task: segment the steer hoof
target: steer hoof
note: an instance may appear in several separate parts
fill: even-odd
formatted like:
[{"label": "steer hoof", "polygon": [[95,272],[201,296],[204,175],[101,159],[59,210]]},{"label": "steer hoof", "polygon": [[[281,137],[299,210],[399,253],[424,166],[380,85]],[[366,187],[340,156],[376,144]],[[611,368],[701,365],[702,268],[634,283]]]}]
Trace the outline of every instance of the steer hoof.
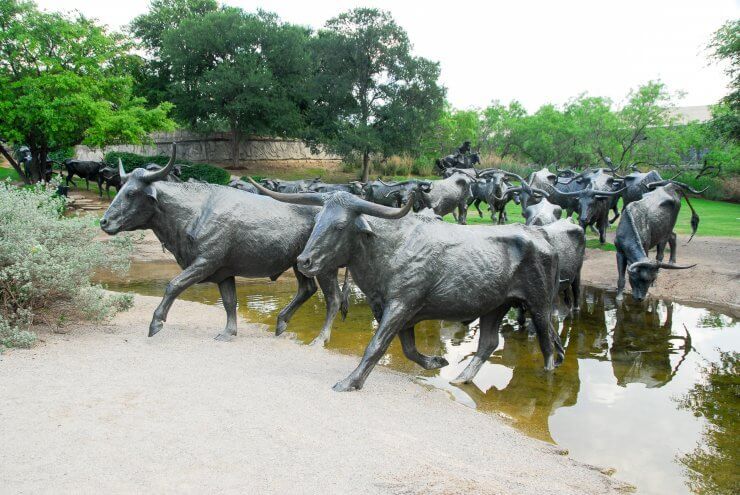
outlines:
[{"label": "steer hoof", "polygon": [[235,334],[230,332],[224,332],[217,334],[214,338],[214,340],[226,342],[229,342],[233,340],[235,336]]},{"label": "steer hoof", "polygon": [[351,391],[358,390],[362,388],[361,384],[349,378],[347,378],[337,383],[333,386],[333,390],[337,392],[346,392]]},{"label": "steer hoof", "polygon": [[454,379],[449,382],[450,384],[455,385],[461,385],[469,383],[473,380],[470,378],[465,377],[461,375]]},{"label": "steer hoof", "polygon": [[328,340],[328,338],[320,335],[315,338],[309,343],[309,346],[316,347],[323,347]]},{"label": "steer hoof", "polygon": [[152,337],[160,331],[163,327],[163,321],[159,320],[153,320],[150,325],[148,337]]},{"label": "steer hoof", "polygon": [[423,365],[422,367],[427,370],[432,370],[441,368],[446,366],[450,363],[443,357],[439,356],[433,356],[428,359]]},{"label": "steer hoof", "polygon": [[287,322],[285,321],[279,320],[276,326],[275,333],[276,336],[280,336],[283,332],[284,333],[287,328]]}]

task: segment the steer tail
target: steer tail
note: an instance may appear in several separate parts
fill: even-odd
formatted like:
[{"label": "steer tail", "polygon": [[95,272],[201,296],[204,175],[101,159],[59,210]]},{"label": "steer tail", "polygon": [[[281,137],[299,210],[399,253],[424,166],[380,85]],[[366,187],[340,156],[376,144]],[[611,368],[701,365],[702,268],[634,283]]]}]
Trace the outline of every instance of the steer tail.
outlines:
[{"label": "steer tail", "polygon": [[348,312],[349,302],[349,295],[350,289],[349,280],[349,272],[348,268],[345,268],[345,276],[341,294],[340,310],[342,317],[342,321],[345,320]]},{"label": "steer tail", "polygon": [[692,232],[691,236],[687,242],[687,244],[692,240],[698,228],[699,223],[700,219],[698,215],[693,207],[690,202],[687,193],[683,189],[679,189],[681,192],[688,205],[691,210],[692,214],[691,221]]}]

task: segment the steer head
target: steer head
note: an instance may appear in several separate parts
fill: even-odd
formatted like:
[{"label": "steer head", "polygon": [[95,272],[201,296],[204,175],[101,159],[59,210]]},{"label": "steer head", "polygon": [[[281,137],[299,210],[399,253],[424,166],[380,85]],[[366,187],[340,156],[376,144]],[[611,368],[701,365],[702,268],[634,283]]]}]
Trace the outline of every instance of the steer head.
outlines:
[{"label": "steer head", "polygon": [[250,179],[251,183],[263,194],[277,200],[288,203],[323,207],[317,215],[313,230],[303,251],[297,258],[298,269],[307,276],[312,277],[324,271],[348,264],[351,259],[356,239],[360,236],[371,237],[375,235],[365,215],[388,219],[397,219],[406,215],[411,209],[414,201],[413,194],[409,197],[408,203],[402,208],[389,207],[369,202],[343,191],[322,194],[314,193],[285,194],[270,191]]},{"label": "steer head", "polygon": [[176,155],[176,143],[172,143],[171,157],[167,165],[159,170],[151,171],[139,168],[127,174],[124,169],[121,161],[119,158],[119,172],[122,186],[100,221],[101,228],[108,234],[113,235],[122,231],[131,231],[144,228],[156,210],[157,200],[157,190],[152,184],[157,181],[166,180],[174,166]]},{"label": "steer head", "polygon": [[681,266],[669,263],[662,262],[655,260],[645,259],[628,265],[627,271],[632,289],[632,296],[635,301],[643,301],[647,295],[649,287],[653,284],[657,277],[659,268],[668,269],[687,269],[696,266],[695,264],[686,266]]},{"label": "steer head", "polygon": [[561,195],[567,197],[574,197],[578,199],[579,205],[578,211],[579,215],[579,225],[584,228],[595,220],[599,212],[606,212],[608,208],[609,204],[606,200],[621,195],[625,188],[614,191],[606,191],[595,189],[591,186],[574,192],[560,192]]}]

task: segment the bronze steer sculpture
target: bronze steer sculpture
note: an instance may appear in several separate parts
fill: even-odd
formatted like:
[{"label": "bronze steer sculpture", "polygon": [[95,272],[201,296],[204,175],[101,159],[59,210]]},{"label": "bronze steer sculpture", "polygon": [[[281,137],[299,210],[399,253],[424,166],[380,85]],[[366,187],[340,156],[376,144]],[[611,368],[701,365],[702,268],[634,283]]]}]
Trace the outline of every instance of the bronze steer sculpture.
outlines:
[{"label": "bronze steer sculpture", "polygon": [[[564,357],[563,349],[551,323],[551,312],[558,284],[558,255],[541,229],[512,224],[494,228],[481,226],[463,227],[442,221],[427,213],[407,215],[411,209],[411,201],[401,209],[374,204],[346,193],[285,195],[262,189],[265,194],[281,201],[297,204],[323,206],[307,244],[297,260],[298,269],[308,277],[346,265],[355,282],[366,296],[379,326],[367,347],[360,364],[348,377],[335,385],[333,390],[346,391],[360,389],[373,368],[385,353],[394,337],[399,336],[405,356],[428,370],[447,365],[445,358],[422,355],[415,346],[414,325],[420,321],[436,319],[467,322],[480,318],[479,346],[475,356],[453,383],[470,382],[497,346],[499,325],[511,306],[523,305],[530,312],[536,329],[546,369],[551,371]],[[459,287],[473,287],[469,297],[459,298]]]},{"label": "bronze steer sculpture", "polygon": [[[298,290],[292,301],[278,314],[276,334],[282,333],[294,312],[317,291],[314,277],[305,277],[296,268],[295,261],[311,234],[318,208],[282,204],[262,195],[251,194],[229,187],[210,184],[168,182],[166,178],[174,166],[176,148],[173,144],[171,161],[159,171],[136,169],[127,175],[121,166],[119,172],[124,184],[100,221],[101,229],[111,235],[124,231],[152,229],[165,248],[172,252],[183,271],[167,284],[163,300],[155,310],[149,329],[149,337],[159,332],[175,299],[188,287],[196,283],[211,282],[218,284],[227,317],[226,328],[215,338],[229,341],[236,333],[236,299],[235,276],[276,278],[292,266],[298,282]],[[316,272],[315,276],[326,298],[327,312],[324,326],[314,343],[322,343],[329,339],[332,322],[342,303],[337,282],[337,268],[332,268],[324,272]]]},{"label": "bronze steer sculpture", "polygon": [[[676,266],[676,235],[673,231],[681,204],[681,194],[685,197],[692,212],[692,234],[689,242],[698,228],[699,218],[689,201],[684,190],[700,193],[683,184],[669,180],[649,184],[647,189],[655,189],[643,195],[642,199],[628,204],[624,211],[624,215],[617,228],[615,243],[618,272],[618,299],[622,299],[625,283],[625,270],[629,276],[633,300],[640,301],[645,298],[649,288],[656,279],[660,268],[669,269],[686,269],[694,266]],[[665,245],[670,245],[670,263],[663,262]],[[657,246],[656,260],[649,260],[648,251]]]},{"label": "bronze steer sculpture", "polygon": [[[426,205],[434,210],[434,213],[443,217],[451,212],[459,224],[464,225],[466,224],[468,206],[472,200],[471,184],[475,181],[475,177],[465,172],[458,172],[445,179],[434,181],[430,192],[421,192],[421,197]],[[454,213],[457,209],[457,215]]]}]

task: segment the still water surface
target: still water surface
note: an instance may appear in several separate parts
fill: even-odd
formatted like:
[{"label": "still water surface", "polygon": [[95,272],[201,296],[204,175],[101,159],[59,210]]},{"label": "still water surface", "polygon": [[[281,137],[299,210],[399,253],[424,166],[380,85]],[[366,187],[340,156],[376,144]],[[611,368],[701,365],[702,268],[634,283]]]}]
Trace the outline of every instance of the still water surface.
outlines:
[{"label": "still water surface", "polygon": [[[703,493],[712,482],[729,493],[739,486],[738,459],[738,418],[738,375],[731,375],[730,393],[705,396],[706,401],[719,401],[723,412],[709,422],[682,404],[688,393],[709,380],[708,364],[727,362],[727,352],[740,352],[740,323],[722,313],[661,300],[638,303],[627,300],[617,305],[612,292],[585,287],[583,292],[582,311],[577,317],[560,320],[560,334],[566,349],[565,362],[553,373],[545,373],[536,339],[516,329],[513,317],[504,321],[499,347],[471,385],[455,386],[448,384],[465,366],[477,348],[477,327],[441,321],[425,321],[416,327],[416,342],[422,353],[444,355],[451,364],[441,370],[425,371],[405,358],[396,340],[380,364],[408,373],[423,383],[446,390],[454,400],[489,413],[501,415],[515,427],[533,437],[560,445],[578,460],[615,469],[619,478],[637,485],[639,493],[660,494]],[[248,320],[273,325],[279,310],[289,302],[295,291],[295,282],[286,277],[274,282],[238,279],[237,288],[240,314]],[[336,320],[328,349],[348,354],[361,355],[376,325],[361,292],[353,288],[347,321]],[[101,275],[100,279],[110,290],[129,291],[145,295],[162,296],[166,284],[180,269],[173,263],[136,263],[125,277]],[[323,323],[325,309],[320,291],[296,313],[287,328],[306,344],[314,338]],[[218,288],[210,283],[189,288],[181,298],[210,304],[220,304]],[[698,445],[716,456],[708,459],[691,455]],[[700,470],[719,470],[721,475],[713,477],[687,469],[686,464]],[[224,322],[214,323],[213,335],[220,331]],[[736,354],[729,371],[737,372]],[[142,321],[141,331],[145,333],[149,321]]]}]

